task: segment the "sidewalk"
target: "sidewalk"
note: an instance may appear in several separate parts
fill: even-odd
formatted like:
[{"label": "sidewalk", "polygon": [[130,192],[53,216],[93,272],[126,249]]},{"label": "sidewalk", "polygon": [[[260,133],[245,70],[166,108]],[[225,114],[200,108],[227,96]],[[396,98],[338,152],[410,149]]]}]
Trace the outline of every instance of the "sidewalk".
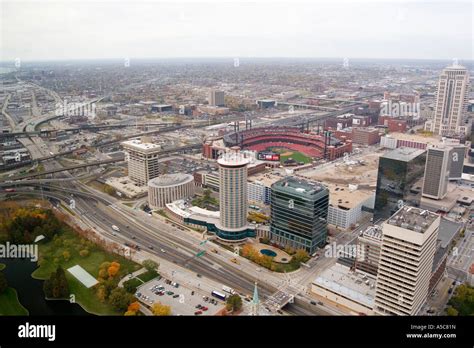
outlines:
[{"label": "sidewalk", "polygon": [[[132,273],[125,276],[119,281],[118,286],[119,287],[123,287],[123,284],[124,282],[134,278],[139,275],[147,272],[148,271],[144,268],[142,268]],[[132,275],[131,277],[129,276]]]}]

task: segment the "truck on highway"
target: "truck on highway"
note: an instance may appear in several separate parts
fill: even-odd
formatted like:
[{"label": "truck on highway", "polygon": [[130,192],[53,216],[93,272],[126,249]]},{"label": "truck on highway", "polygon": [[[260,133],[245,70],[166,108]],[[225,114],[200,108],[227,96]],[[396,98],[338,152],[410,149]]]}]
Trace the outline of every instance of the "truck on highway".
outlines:
[{"label": "truck on highway", "polygon": [[236,293],[235,290],[229,287],[224,285],[222,288],[222,290],[233,295]]},{"label": "truck on highway", "polygon": [[117,225],[112,225],[112,229],[117,232],[121,231],[120,230],[119,227],[115,226]]}]

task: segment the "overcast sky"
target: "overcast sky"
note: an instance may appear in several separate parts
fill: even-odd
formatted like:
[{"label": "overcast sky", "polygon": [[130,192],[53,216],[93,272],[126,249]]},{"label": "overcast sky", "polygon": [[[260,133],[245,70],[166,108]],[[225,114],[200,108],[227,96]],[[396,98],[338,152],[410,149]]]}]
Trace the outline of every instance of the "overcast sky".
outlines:
[{"label": "overcast sky", "polygon": [[422,1],[342,0],[277,2],[264,0],[248,1],[145,1],[141,0],[115,1],[66,0],[62,1],[23,0],[11,1],[0,0],[1,31],[0,36],[0,60],[32,60],[100,58],[203,57],[312,57],[466,59],[473,59],[473,6],[471,0]]}]

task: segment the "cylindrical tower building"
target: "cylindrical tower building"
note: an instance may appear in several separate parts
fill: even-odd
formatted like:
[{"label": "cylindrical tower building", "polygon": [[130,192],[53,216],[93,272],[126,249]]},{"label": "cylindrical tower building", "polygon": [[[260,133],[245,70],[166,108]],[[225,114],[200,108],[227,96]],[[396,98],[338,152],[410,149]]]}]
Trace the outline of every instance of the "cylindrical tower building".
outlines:
[{"label": "cylindrical tower building", "polygon": [[230,152],[225,153],[218,159],[220,182],[220,190],[219,194],[220,202],[220,223],[221,227],[227,230],[238,230],[247,228],[247,166],[250,161],[244,154],[240,152],[238,147],[233,147]]},{"label": "cylindrical tower building", "polygon": [[193,196],[195,187],[194,182],[194,178],[192,175],[181,173],[177,173],[175,174],[166,174],[151,180],[148,183],[148,198],[149,206],[153,209],[159,209],[164,207],[168,203],[170,203],[176,200],[188,198]]}]

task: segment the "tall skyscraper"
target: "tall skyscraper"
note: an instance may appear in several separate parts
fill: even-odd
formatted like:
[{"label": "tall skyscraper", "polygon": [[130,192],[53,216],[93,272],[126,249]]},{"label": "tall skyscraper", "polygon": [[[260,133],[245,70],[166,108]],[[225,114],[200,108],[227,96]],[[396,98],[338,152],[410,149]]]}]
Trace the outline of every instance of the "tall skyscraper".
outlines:
[{"label": "tall skyscraper", "polygon": [[450,172],[451,153],[453,149],[443,145],[439,145],[441,146],[428,148],[427,155],[423,188],[422,195],[425,197],[439,200],[446,196]]},{"label": "tall skyscraper", "polygon": [[161,146],[151,143],[143,142],[137,139],[126,141],[121,143],[126,153],[126,159],[128,162],[128,176],[140,186],[146,185],[148,181],[159,176],[160,175],[159,168],[159,153],[161,150]]},{"label": "tall skyscraper", "polygon": [[383,233],[376,285],[376,290],[374,310],[377,314],[388,315],[416,315],[426,301],[429,291],[429,285],[432,274],[433,263],[440,221],[440,216],[431,212],[414,207],[404,206],[382,225]]},{"label": "tall skyscraper", "polygon": [[209,105],[214,106],[221,106],[221,107],[225,106],[225,93],[222,91],[211,90],[209,97]]},{"label": "tall skyscraper", "polygon": [[450,162],[449,176],[449,180],[460,180],[462,177],[464,165],[464,160],[466,153],[467,149],[464,144],[460,144],[451,146],[452,148]]},{"label": "tall skyscraper", "polygon": [[244,154],[240,152],[238,147],[234,147],[230,151],[225,153],[218,159],[220,182],[219,190],[220,206],[220,227],[230,233],[239,231],[247,228],[247,166],[250,161]]},{"label": "tall skyscraper", "polygon": [[425,125],[425,129],[439,135],[444,135],[464,133],[470,131],[470,128],[463,125],[463,118],[467,110],[469,89],[469,73],[465,67],[458,65],[454,65],[444,69],[440,76],[437,89],[437,96],[434,115],[432,120],[428,121]]},{"label": "tall skyscraper", "polygon": [[311,254],[319,247],[325,246],[327,235],[327,218],[329,202],[329,193],[328,189],[319,183],[312,182],[293,177],[288,177],[277,182],[272,185],[271,200],[271,228],[270,226],[271,240],[283,246],[289,246],[295,249],[304,249]]},{"label": "tall skyscraper", "polygon": [[415,206],[419,206],[421,198],[422,184],[425,169],[426,151],[421,149],[409,148],[398,148],[388,152],[380,157],[379,161],[375,203],[374,212],[374,220],[386,219],[394,213],[402,206],[406,204]]}]

